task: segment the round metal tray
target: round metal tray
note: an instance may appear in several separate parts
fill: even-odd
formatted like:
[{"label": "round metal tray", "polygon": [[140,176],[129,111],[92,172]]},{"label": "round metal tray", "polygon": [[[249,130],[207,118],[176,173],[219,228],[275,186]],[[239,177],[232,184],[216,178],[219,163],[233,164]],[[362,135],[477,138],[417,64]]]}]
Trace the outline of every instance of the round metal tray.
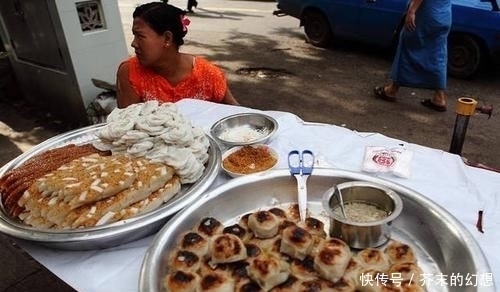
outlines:
[{"label": "round metal tray", "polygon": [[[472,236],[460,222],[448,212],[424,196],[401,185],[360,173],[329,169],[316,169],[308,181],[308,208],[311,216],[321,219],[325,224],[325,230],[328,230],[326,213],[322,208],[321,200],[324,192],[334,185],[349,181],[367,181],[390,188],[399,194],[403,202],[403,210],[400,216],[392,223],[392,237],[413,247],[417,255],[419,265],[427,275],[435,276],[445,275],[449,277],[453,275],[483,275],[491,272],[485,256]],[[193,228],[201,218],[208,216],[214,217],[226,225],[237,223],[241,215],[260,209],[296,203],[297,190],[295,178],[286,170],[276,170],[257,175],[250,175],[234,179],[206,194],[202,198],[175,215],[158,233],[145,255],[140,272],[139,289],[145,292],[164,291],[161,287],[162,279],[167,273],[168,267],[164,257],[176,248],[178,240],[182,233]],[[465,285],[451,287],[436,285],[426,285],[427,291],[495,291],[494,287]]]},{"label": "round metal tray", "polygon": [[[31,241],[56,248],[72,250],[82,250],[106,248],[130,242],[154,233],[158,231],[170,217],[202,195],[205,190],[211,185],[217,176],[220,169],[221,159],[221,152],[215,141],[207,135],[210,143],[209,152],[209,157],[203,176],[195,183],[182,186],[181,191],[172,199],[157,209],[143,215],[113,223],[91,228],[66,230],[43,230],[31,227],[7,215],[3,205],[0,206],[0,231],[14,237]],[[91,142],[97,139],[95,135],[104,124],[90,126],[59,135],[45,141],[19,156],[0,169],[0,176],[4,175],[8,170],[16,168],[30,158],[47,150],[69,144],[83,144]]]}]

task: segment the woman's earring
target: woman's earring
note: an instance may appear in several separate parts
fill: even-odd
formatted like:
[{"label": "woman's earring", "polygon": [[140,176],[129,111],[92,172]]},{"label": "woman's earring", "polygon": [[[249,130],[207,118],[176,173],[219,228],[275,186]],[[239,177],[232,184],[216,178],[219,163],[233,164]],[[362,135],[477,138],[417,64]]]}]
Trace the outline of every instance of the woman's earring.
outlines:
[{"label": "woman's earring", "polygon": [[167,41],[164,45],[165,48],[169,46],[169,43]]}]

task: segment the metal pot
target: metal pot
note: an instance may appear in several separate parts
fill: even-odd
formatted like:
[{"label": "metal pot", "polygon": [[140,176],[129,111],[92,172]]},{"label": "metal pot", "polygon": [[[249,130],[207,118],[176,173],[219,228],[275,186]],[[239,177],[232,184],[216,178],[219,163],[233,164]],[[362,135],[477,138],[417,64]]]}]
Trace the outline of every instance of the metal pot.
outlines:
[{"label": "metal pot", "polygon": [[[380,246],[387,242],[391,236],[391,224],[401,213],[403,206],[402,200],[397,193],[383,186],[374,183],[363,181],[353,181],[351,182],[341,183],[325,192],[322,203],[325,210],[330,218],[330,236],[341,238],[352,248],[361,249]],[[354,202],[359,202],[373,205],[386,212],[387,216],[380,219],[367,222],[361,222],[355,221],[333,211],[340,207],[339,190],[342,196],[344,205]]]}]

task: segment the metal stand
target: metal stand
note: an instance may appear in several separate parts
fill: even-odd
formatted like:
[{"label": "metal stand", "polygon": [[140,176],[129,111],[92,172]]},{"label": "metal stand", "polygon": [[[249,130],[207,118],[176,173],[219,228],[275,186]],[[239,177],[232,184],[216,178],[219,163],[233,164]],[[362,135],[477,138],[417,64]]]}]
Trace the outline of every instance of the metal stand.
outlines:
[{"label": "metal stand", "polygon": [[473,115],[476,109],[477,101],[471,98],[467,97],[462,97],[458,99],[456,107],[456,114],[457,114],[451,143],[449,152],[456,154],[461,155],[463,145],[468,124],[471,115]]}]

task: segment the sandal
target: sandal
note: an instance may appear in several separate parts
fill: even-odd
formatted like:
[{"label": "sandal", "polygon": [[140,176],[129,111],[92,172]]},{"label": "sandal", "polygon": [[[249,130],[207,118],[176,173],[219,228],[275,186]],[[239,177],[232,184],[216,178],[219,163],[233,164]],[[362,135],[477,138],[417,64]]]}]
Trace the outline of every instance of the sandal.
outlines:
[{"label": "sandal", "polygon": [[431,101],[433,100],[430,99],[425,99],[421,101],[421,104],[426,107],[434,110],[440,112],[445,112],[447,109],[448,108],[444,105],[438,105]]},{"label": "sandal", "polygon": [[374,93],[375,97],[383,100],[391,102],[395,102],[396,101],[396,97],[387,95],[383,86],[380,87],[378,86],[374,88]]}]

